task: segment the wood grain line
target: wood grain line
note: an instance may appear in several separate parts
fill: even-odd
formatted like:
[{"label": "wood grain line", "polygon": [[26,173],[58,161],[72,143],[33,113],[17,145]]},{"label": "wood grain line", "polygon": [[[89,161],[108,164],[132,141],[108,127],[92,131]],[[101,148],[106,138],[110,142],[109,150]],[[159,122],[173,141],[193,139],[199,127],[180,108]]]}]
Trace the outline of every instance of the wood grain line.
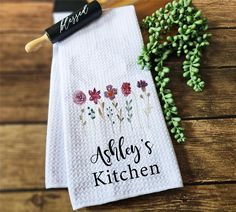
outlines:
[{"label": "wood grain line", "polygon": [[[236,185],[221,184],[223,185],[215,185],[189,186],[179,189],[166,191],[119,201],[99,206],[86,208],[78,211],[84,212],[86,211],[95,212],[108,212],[115,211],[124,212],[163,211],[194,211],[198,212],[215,211],[235,211],[236,205]],[[19,192],[0,193],[0,210],[6,212],[36,212],[40,211],[49,212],[56,212],[60,211],[67,212],[72,211],[67,191],[63,190],[56,191]]]},{"label": "wood grain line", "polygon": [[[1,49],[0,54],[0,72],[26,73],[35,72],[49,72],[51,63],[51,46],[48,44],[42,48],[39,52],[29,55],[25,52],[24,47],[27,42],[38,36],[37,34],[19,34],[0,34],[1,37],[0,42]],[[202,62],[202,67],[216,67],[236,67],[236,39],[235,41],[236,33],[236,29],[232,29],[228,30],[209,30],[213,35],[210,42],[211,44],[204,52]],[[181,59],[173,56],[170,60],[173,64],[180,63]],[[15,58],[13,63],[12,58]]]},{"label": "wood grain line", "polygon": [[[17,2],[12,2],[8,0],[1,3],[0,12],[1,23],[1,27],[0,32],[3,32],[15,30],[15,32],[25,31],[26,32],[39,32],[47,27],[52,24],[52,19],[51,14],[53,6],[52,2],[23,2],[25,1]],[[236,15],[234,11],[236,10],[236,4],[235,0],[233,1],[224,0],[220,1],[212,0],[203,1],[199,0],[194,0],[193,3],[197,8],[202,10],[204,16],[208,18],[210,27],[222,27],[226,28],[231,27],[236,27]],[[164,6],[169,0],[158,1],[154,0],[131,1],[125,0],[120,1],[107,1],[102,5],[106,8],[121,6],[127,4],[134,3],[138,16],[140,22],[145,16],[150,15],[159,8]],[[35,21],[28,21],[29,18]],[[11,17],[15,17],[13,22]],[[19,10],[14,8],[20,8]]]}]

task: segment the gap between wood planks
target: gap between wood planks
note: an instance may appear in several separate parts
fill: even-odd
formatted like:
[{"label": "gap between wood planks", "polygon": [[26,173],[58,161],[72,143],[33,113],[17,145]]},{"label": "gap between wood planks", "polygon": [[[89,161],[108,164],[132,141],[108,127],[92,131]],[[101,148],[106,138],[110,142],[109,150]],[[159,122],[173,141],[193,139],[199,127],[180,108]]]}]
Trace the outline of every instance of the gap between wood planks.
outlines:
[{"label": "gap between wood planks", "polygon": [[[0,44],[2,45],[0,55],[1,62],[0,73],[3,74],[11,73],[15,74],[32,73],[49,73],[51,60],[51,45],[45,45],[38,53],[29,55],[25,52],[23,47],[26,42],[35,36],[31,34],[20,35],[16,33],[5,36],[7,35],[2,35],[2,37],[5,42]],[[201,70],[205,68],[208,69],[216,68],[219,69],[231,69],[236,67],[236,63],[235,59],[236,55],[236,42],[234,38],[236,37],[236,29],[225,29],[223,30],[209,30],[213,35],[210,41],[211,44],[203,51],[203,57],[201,63]],[[169,59],[169,64],[173,64],[178,65],[179,69],[181,69],[181,61],[183,61],[183,57],[178,58],[172,55]],[[13,64],[11,58],[15,58],[15,62]]]},{"label": "gap between wood planks", "polygon": [[[16,34],[23,35],[28,33],[37,35],[42,34],[43,30],[35,31],[30,30],[20,31],[18,32],[14,30],[8,30],[6,31],[0,31],[0,37],[2,33],[2,35],[5,35]],[[209,27],[209,30],[231,30],[236,29],[236,27]]]},{"label": "gap between wood planks", "polygon": [[[48,25],[52,23],[52,19],[51,15],[53,4],[48,2],[42,3],[38,1],[29,2],[24,0],[20,2],[3,2],[0,9],[0,14],[2,22],[2,27],[0,31],[13,31],[13,29],[16,31],[34,32],[39,32],[45,28],[45,25]],[[208,0],[204,1],[198,0],[193,0],[194,5],[199,9],[202,10],[204,16],[206,16],[209,20],[210,27],[217,27],[221,28],[236,27],[236,16],[234,12],[236,8],[236,4],[232,1],[222,1]],[[157,9],[164,6],[168,2],[171,0],[141,0],[143,1],[124,0],[122,1],[114,0],[112,1],[108,1],[102,6],[108,7],[112,7],[119,6],[130,3],[134,3],[138,16],[140,22],[145,16],[150,15]],[[9,16],[19,17],[12,22]],[[27,21],[29,16],[34,22]],[[22,8],[19,10],[14,8]],[[40,15],[44,13],[44,16]]]},{"label": "gap between wood planks", "polygon": [[[1,122],[0,120],[0,126],[11,125],[41,125],[47,124],[47,121],[18,121],[6,122],[8,121]],[[192,121],[197,120],[195,121],[202,120],[208,120],[223,119],[227,119],[236,118],[236,115],[227,115],[223,116],[219,115],[220,116],[210,117],[194,117],[190,118],[186,117],[187,118],[181,118],[182,121]]]},{"label": "gap between wood planks", "polygon": [[[145,195],[114,202],[94,207],[85,208],[80,210],[81,212],[90,211],[98,212],[99,211],[103,212],[114,211],[127,212],[134,211],[132,212],[151,211],[160,211],[158,210],[167,211],[233,211],[236,205],[234,189],[235,190],[235,185],[221,184],[223,185],[211,185],[187,186],[183,188]],[[21,212],[30,211],[48,211],[52,212],[65,211],[72,211],[67,191],[63,190],[51,190],[46,191],[16,192],[0,193],[0,199],[3,204],[1,205],[2,211],[9,211],[9,206],[14,202],[15,204],[11,206],[11,211]]]},{"label": "gap between wood planks", "polygon": [[[67,191],[67,188],[54,188],[50,189],[40,188],[25,188],[21,187],[23,188],[11,189],[0,189],[0,193],[10,193],[30,192],[34,192],[39,191],[37,192],[44,191]],[[184,187],[189,186],[187,187],[196,186],[202,185],[200,186],[217,185],[234,185],[236,184],[236,180],[229,181],[225,180],[226,181],[217,181],[203,182],[205,181],[200,182],[188,183],[184,183]]]},{"label": "gap between wood planks", "polygon": [[[0,77],[3,76],[20,75],[26,74],[29,75],[42,74],[48,74],[48,77],[50,77],[50,75],[49,70],[40,70],[36,71],[34,70],[25,70],[27,71],[22,70],[18,71],[8,71],[0,70]],[[236,66],[206,66],[202,65],[200,69],[200,73],[201,75],[201,71],[202,69],[209,70],[216,69],[220,70],[221,68],[221,70],[228,69],[236,69]],[[182,67],[180,67],[178,68],[182,70]]]}]

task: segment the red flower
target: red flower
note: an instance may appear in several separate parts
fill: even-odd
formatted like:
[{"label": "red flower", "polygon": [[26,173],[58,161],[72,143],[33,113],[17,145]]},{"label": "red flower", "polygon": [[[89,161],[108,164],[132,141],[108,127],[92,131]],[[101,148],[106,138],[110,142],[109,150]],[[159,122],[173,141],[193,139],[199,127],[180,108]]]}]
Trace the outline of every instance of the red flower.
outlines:
[{"label": "red flower", "polygon": [[121,89],[124,96],[128,96],[131,92],[131,88],[130,83],[125,82],[124,84],[123,82]]},{"label": "red flower", "polygon": [[109,100],[113,100],[114,99],[116,94],[117,94],[117,90],[115,87],[114,89],[112,85],[109,85],[105,88],[108,90],[104,92],[105,97],[111,99]]},{"label": "red flower", "polygon": [[89,100],[95,102],[93,103],[97,104],[99,99],[101,98],[100,93],[100,91],[96,91],[95,87],[92,92],[92,90],[89,90],[89,94],[90,96]]},{"label": "red flower", "polygon": [[73,95],[73,102],[76,104],[81,105],[85,103],[86,101],[86,96],[83,92],[78,90],[79,91],[75,91],[75,93]]}]

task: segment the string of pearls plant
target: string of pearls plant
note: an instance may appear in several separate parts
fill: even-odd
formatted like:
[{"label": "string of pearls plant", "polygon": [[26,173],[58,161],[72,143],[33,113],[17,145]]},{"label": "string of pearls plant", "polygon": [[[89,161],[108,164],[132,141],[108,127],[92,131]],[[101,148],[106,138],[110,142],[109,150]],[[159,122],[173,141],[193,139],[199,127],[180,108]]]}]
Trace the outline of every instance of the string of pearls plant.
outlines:
[{"label": "string of pearls plant", "polygon": [[[194,91],[199,92],[203,90],[204,86],[204,82],[201,78],[199,73],[200,61],[203,47],[209,45],[208,39],[211,35],[206,32],[208,28],[207,21],[206,19],[202,17],[201,12],[194,7],[191,0],[183,0],[175,1],[175,0],[170,3],[166,4],[165,8],[161,8],[151,15],[146,17],[143,21],[143,27],[149,32],[149,41],[143,48],[141,54],[138,59],[138,62],[142,68],[146,67],[151,70],[155,70],[155,80],[159,95],[162,102],[164,115],[171,132],[178,143],[184,142],[185,140],[184,130],[181,126],[181,119],[178,115],[178,112],[174,102],[171,90],[167,88],[167,86],[170,80],[166,75],[170,72],[170,68],[166,67],[164,64],[171,54],[176,53],[178,57],[183,54],[185,55],[185,59],[183,63],[183,77],[186,78],[187,83]],[[174,35],[170,35],[171,29],[178,27],[178,32]]]}]

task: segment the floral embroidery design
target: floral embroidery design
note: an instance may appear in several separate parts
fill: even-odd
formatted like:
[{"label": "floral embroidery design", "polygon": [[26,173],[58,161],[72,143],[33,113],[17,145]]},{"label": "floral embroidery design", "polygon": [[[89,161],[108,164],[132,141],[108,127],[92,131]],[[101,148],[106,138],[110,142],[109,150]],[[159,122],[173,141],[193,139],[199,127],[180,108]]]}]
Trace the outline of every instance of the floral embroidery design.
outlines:
[{"label": "floral embroidery design", "polygon": [[[96,129],[96,126],[94,121],[96,117],[96,115],[94,109],[90,107],[86,108],[88,109],[88,115],[91,119],[93,121],[94,129]],[[95,132],[96,135],[96,130],[94,130]]]},{"label": "floral embroidery design", "polygon": [[79,118],[83,127],[85,126],[87,122],[86,121],[84,118],[84,115],[85,111],[82,107],[81,112]]},{"label": "floral embroidery design", "polygon": [[[102,100],[101,91],[94,88],[92,90],[88,90],[88,99],[96,105],[99,105],[95,107],[88,106],[85,110],[84,105],[87,101],[87,97],[83,91],[79,90],[75,91],[73,95],[73,102],[80,107],[79,119],[83,127],[87,124],[86,116],[90,118],[94,125],[94,130],[96,126],[95,121],[97,115],[96,107],[98,107],[98,116],[99,116],[106,121],[105,117],[107,117],[111,125],[112,132],[115,134],[115,129],[114,127],[116,123],[116,118],[119,124],[119,131],[122,132],[122,125],[125,119],[130,125],[133,131],[133,117],[136,112],[137,117],[137,121],[138,121],[141,128],[142,128],[139,117],[139,110],[140,106],[139,105],[138,100],[129,82],[123,82],[120,88],[124,99],[126,98],[124,110],[125,115],[124,117],[122,105],[116,101],[116,97],[118,94],[118,90],[111,85],[107,85],[104,93],[104,97],[110,101],[112,105],[105,107],[105,102]],[[145,104],[144,112],[147,118],[147,124],[150,128],[149,118],[152,108],[150,104],[150,94],[147,90],[148,84],[145,80],[138,80],[137,85],[138,89],[141,89],[141,93],[139,96]],[[133,110],[133,97],[134,99],[135,105],[136,110]]]},{"label": "floral embroidery design", "polygon": [[122,85],[121,89],[122,93],[125,97],[129,96],[131,93],[131,88],[130,83],[126,82],[125,81]]},{"label": "floral embroidery design", "polygon": [[115,97],[117,94],[117,90],[115,87],[114,89],[112,85],[107,85],[109,86],[106,86],[107,91],[104,92],[105,97],[110,99],[111,100],[115,99]]},{"label": "floral embroidery design", "polygon": [[[73,95],[73,102],[78,105],[81,106],[83,106],[81,105],[85,104],[86,100],[86,96],[82,91],[78,90],[79,91],[75,91]],[[81,123],[83,127],[86,125],[86,121],[84,117],[85,109],[82,107],[81,107],[80,112],[79,118]]]},{"label": "floral embroidery design", "polygon": [[98,112],[102,119],[105,119],[104,113],[105,103],[103,102],[98,101],[101,99],[100,93],[100,89],[98,92],[95,87],[93,90],[89,90],[89,94],[90,96],[89,100],[94,102],[96,104],[100,103],[99,104]]},{"label": "floral embroidery design", "polygon": [[151,112],[152,108],[150,104],[150,93],[147,93],[146,88],[148,85],[148,83],[146,81],[142,80],[141,80],[137,82],[137,87],[140,88],[141,88],[141,89],[143,93],[143,94],[140,95],[140,98],[144,100],[145,102],[146,100],[146,105],[144,111],[145,114],[147,118],[148,128],[150,127],[149,118],[149,116]]},{"label": "floral embroidery design", "polygon": [[[133,115],[132,110],[132,99],[128,100],[130,101],[126,100],[126,104],[125,108],[127,112],[127,121],[130,123],[131,127],[131,128],[133,131],[132,120]],[[121,89],[122,93],[125,97],[128,97],[131,93],[131,87],[130,83],[126,82],[125,81],[122,85]]]},{"label": "floral embroidery design", "polygon": [[88,114],[93,121],[96,117],[95,112],[93,109],[94,108],[88,107],[89,113]]},{"label": "floral embroidery design", "polygon": [[129,100],[131,101],[126,101],[126,106],[125,106],[127,113],[127,120],[130,124],[131,126],[131,128],[133,131],[132,120],[133,115],[132,110],[132,104],[131,106],[132,102],[132,99]]},{"label": "floral embroidery design", "polygon": [[106,108],[107,116],[110,122],[113,134],[114,132],[115,134],[114,127],[113,125],[115,124],[115,121],[113,119],[113,114],[114,116],[112,108],[109,106],[110,107]]},{"label": "floral embroidery design", "polygon": [[100,106],[98,109],[99,114],[103,120],[104,118],[105,120],[105,114],[104,116],[105,111],[104,113],[105,104],[106,103],[102,102],[101,101]]},{"label": "floral embroidery design", "polygon": [[89,90],[89,94],[90,96],[89,100],[95,102],[93,103],[97,104],[99,99],[101,98],[100,93],[100,91],[96,91],[95,87],[92,92],[92,90]]},{"label": "floral embroidery design", "polygon": [[122,112],[122,108],[119,109],[118,104],[117,102],[113,101],[112,104],[115,109],[117,112],[117,117],[119,121],[119,129],[121,133],[121,131],[122,123],[124,119]]},{"label": "floral embroidery design", "polygon": [[146,87],[149,85],[145,82],[147,81],[141,80],[137,82],[137,87],[142,89],[143,93],[144,92],[146,91]]},{"label": "floral embroidery design", "polygon": [[109,86],[106,86],[107,91],[104,92],[105,97],[111,100],[112,100],[112,104],[117,113],[116,115],[119,121],[119,129],[121,133],[121,129],[122,123],[124,119],[122,112],[122,109],[118,107],[118,103],[115,101],[115,97],[117,94],[118,93],[116,88],[115,87],[114,89],[112,85],[107,85]]},{"label": "floral embroidery design", "polygon": [[75,104],[82,105],[86,102],[86,95],[81,91],[75,91],[74,95],[73,96],[73,100]]}]

